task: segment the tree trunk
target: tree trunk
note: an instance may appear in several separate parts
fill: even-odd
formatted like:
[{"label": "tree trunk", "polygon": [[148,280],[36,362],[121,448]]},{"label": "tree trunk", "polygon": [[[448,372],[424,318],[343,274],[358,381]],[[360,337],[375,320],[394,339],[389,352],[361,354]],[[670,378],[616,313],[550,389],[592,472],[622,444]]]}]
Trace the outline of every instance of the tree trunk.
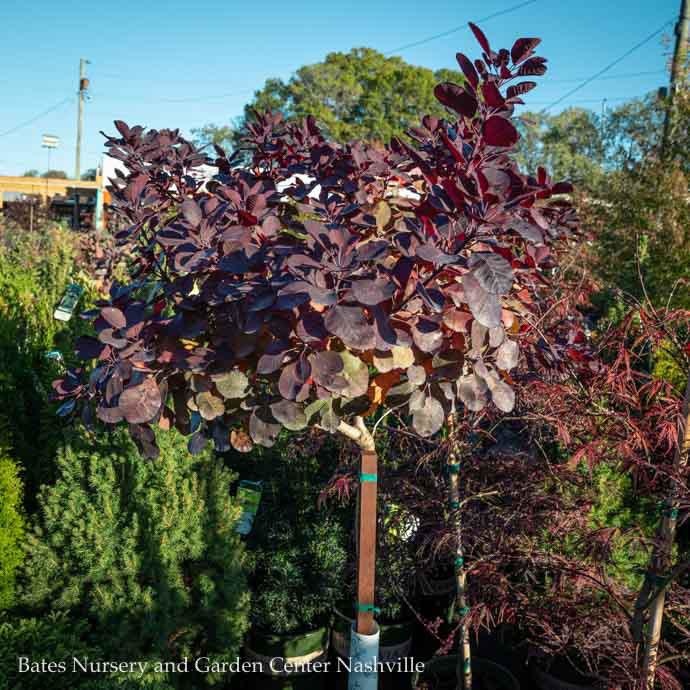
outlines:
[{"label": "tree trunk", "polygon": [[[672,553],[676,533],[679,504],[679,488],[677,484],[673,484],[666,499],[664,514],[658,533],[658,541],[652,558],[650,572],[636,604],[636,613],[640,614],[647,605],[648,592],[656,592],[649,606],[649,619],[645,634],[645,643],[643,665],[643,677],[645,690],[653,690],[658,660],[658,652],[664,613],[666,590],[666,579],[672,566]],[[678,446],[674,460],[674,468],[681,469],[687,464],[690,451],[690,380],[689,378],[685,394],[681,425],[679,432]],[[663,583],[663,586],[656,588],[655,583]]]},{"label": "tree trunk", "polygon": [[447,467],[449,478],[450,517],[454,524],[456,540],[455,562],[456,582],[456,608],[461,618],[458,645],[457,685],[458,690],[471,690],[472,684],[471,654],[468,628],[465,624],[465,617],[469,611],[468,600],[466,592],[467,574],[464,557],[460,493],[459,484],[460,458],[457,450],[455,434],[455,418],[452,414],[448,419],[449,439],[449,450],[447,460]]}]

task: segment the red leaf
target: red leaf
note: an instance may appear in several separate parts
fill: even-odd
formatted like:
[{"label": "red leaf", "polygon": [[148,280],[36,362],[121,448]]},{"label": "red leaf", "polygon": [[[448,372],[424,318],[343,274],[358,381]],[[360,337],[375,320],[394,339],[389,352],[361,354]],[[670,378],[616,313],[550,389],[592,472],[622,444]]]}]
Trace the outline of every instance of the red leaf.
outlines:
[{"label": "red leaf", "polygon": [[534,57],[529,59],[520,66],[517,72],[518,76],[542,76],[547,70],[546,63],[546,59],[541,57]]},{"label": "red leaf", "polygon": [[482,92],[485,102],[491,107],[501,107],[506,103],[494,81],[490,81],[482,84]]},{"label": "red leaf", "polygon": [[537,86],[536,82],[530,81],[524,81],[512,86],[507,89],[507,97],[512,98],[521,95],[530,91]]},{"label": "red leaf", "polygon": [[479,78],[476,70],[470,59],[462,53],[458,52],[456,55],[456,59],[463,73],[472,86],[476,89],[479,83]]},{"label": "red leaf", "polygon": [[541,39],[537,38],[518,38],[511,49],[511,58],[514,64],[518,64],[532,55],[535,47],[541,43]]},{"label": "red leaf", "polygon": [[434,90],[435,97],[445,106],[466,117],[471,118],[476,113],[477,107],[477,100],[473,95],[458,85],[449,82],[445,82],[437,85]]},{"label": "red leaf", "polygon": [[491,116],[484,122],[483,129],[483,134],[485,141],[488,145],[495,146],[508,147],[513,145],[517,142],[519,135],[516,129],[508,119],[500,116]]},{"label": "red leaf", "polygon": [[478,42],[482,48],[484,52],[488,54],[491,53],[489,43],[485,35],[480,28],[470,21],[468,24]]}]

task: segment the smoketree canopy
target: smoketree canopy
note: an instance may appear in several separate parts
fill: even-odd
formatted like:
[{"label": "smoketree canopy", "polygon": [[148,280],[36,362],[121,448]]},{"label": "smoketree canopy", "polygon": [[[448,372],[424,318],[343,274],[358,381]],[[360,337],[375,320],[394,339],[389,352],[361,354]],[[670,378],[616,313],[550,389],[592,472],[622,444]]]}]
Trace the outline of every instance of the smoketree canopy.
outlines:
[{"label": "smoketree canopy", "polygon": [[533,55],[539,39],[518,39],[511,49],[492,50],[482,31],[471,25],[482,48],[482,59],[456,56],[463,73],[462,84],[443,82],[432,91],[447,116],[426,115],[405,140],[394,138],[386,149],[361,143],[341,145],[326,138],[314,117],[287,124],[280,113],[263,112],[249,124],[245,145],[252,153],[251,163],[240,166],[221,149],[216,149],[218,173],[211,182],[201,182],[190,173],[206,159],[175,130],[150,131],[116,122],[119,134],[108,138],[109,155],[124,161],[129,174],[119,173],[111,187],[114,209],[129,223],[119,240],[132,243],[138,267],[131,284],[113,287],[110,299],[90,313],[97,335],[78,340],[77,353],[92,364],[54,383],[63,415],[79,407],[85,420],[95,417],[109,424],[126,421],[136,442],[149,455],[157,454],[151,425],[176,426],[190,435],[190,450],[197,452],[212,441],[218,449],[273,445],[281,429],[298,430],[312,424],[334,433],[384,409],[399,409],[420,435],[433,435],[458,405],[477,412],[490,403],[508,413],[516,399],[511,376],[523,352],[556,366],[581,334],[565,334],[563,343],[545,344],[537,326],[537,300],[554,261],[552,245],[572,234],[577,219],[561,195],[570,185],[554,183],[541,167],[533,176],[521,173],[511,154],[519,136],[513,121],[514,108],[546,70],[545,59]]}]

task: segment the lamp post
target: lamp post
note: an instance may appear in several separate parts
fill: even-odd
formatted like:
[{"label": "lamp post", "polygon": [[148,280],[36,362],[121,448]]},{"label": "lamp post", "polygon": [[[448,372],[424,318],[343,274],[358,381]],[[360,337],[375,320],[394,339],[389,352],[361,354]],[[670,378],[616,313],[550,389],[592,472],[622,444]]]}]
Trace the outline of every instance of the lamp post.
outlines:
[{"label": "lamp post", "polygon": [[[48,153],[48,164],[47,168],[46,173],[50,171],[51,152],[59,146],[60,140],[58,136],[47,134],[42,134],[42,147],[47,149]],[[48,179],[46,176],[46,195],[46,205],[48,202]]]}]

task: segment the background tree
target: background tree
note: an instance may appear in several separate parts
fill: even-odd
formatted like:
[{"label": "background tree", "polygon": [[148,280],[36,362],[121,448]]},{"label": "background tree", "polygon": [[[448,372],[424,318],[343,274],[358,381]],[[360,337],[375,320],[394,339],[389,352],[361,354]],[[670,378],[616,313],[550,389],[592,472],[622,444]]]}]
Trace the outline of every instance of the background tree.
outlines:
[{"label": "background tree", "polygon": [[443,117],[443,108],[433,96],[433,88],[440,81],[462,82],[463,78],[459,72],[446,69],[435,72],[427,68],[411,65],[398,57],[387,57],[374,49],[361,47],[345,53],[339,52],[329,53],[323,61],[302,67],[286,82],[278,78],[269,78],[244,109],[244,117],[237,122],[235,127],[208,125],[193,131],[198,144],[239,142],[243,124],[251,118],[252,110],[280,112],[290,121],[297,121],[311,114],[329,136],[339,141],[362,139],[370,141],[387,142],[394,136],[401,136],[407,128],[417,123],[420,112]]},{"label": "background tree", "polygon": [[237,128],[230,125],[217,125],[208,123],[199,128],[194,128],[190,131],[197,146],[204,147],[213,144],[218,145],[226,150],[230,150],[235,146],[237,135]]},{"label": "background tree", "polygon": [[554,116],[538,112],[528,112],[521,115],[520,125],[521,139],[518,145],[517,159],[525,170],[535,170],[539,165],[549,169],[556,179],[566,179],[580,186],[585,184],[590,188],[598,185],[603,174],[605,148],[601,126],[601,119],[591,111],[580,108],[570,108]]},{"label": "background tree", "polygon": [[26,171],[23,174],[24,177],[39,177],[40,173],[37,169],[30,169]]},{"label": "background tree", "polygon": [[80,179],[86,181],[95,181],[97,176],[97,170],[94,168],[92,168],[87,170],[82,174]]},{"label": "background tree", "polygon": [[67,179],[67,173],[64,171],[51,169],[42,174],[41,177],[49,179]]}]

